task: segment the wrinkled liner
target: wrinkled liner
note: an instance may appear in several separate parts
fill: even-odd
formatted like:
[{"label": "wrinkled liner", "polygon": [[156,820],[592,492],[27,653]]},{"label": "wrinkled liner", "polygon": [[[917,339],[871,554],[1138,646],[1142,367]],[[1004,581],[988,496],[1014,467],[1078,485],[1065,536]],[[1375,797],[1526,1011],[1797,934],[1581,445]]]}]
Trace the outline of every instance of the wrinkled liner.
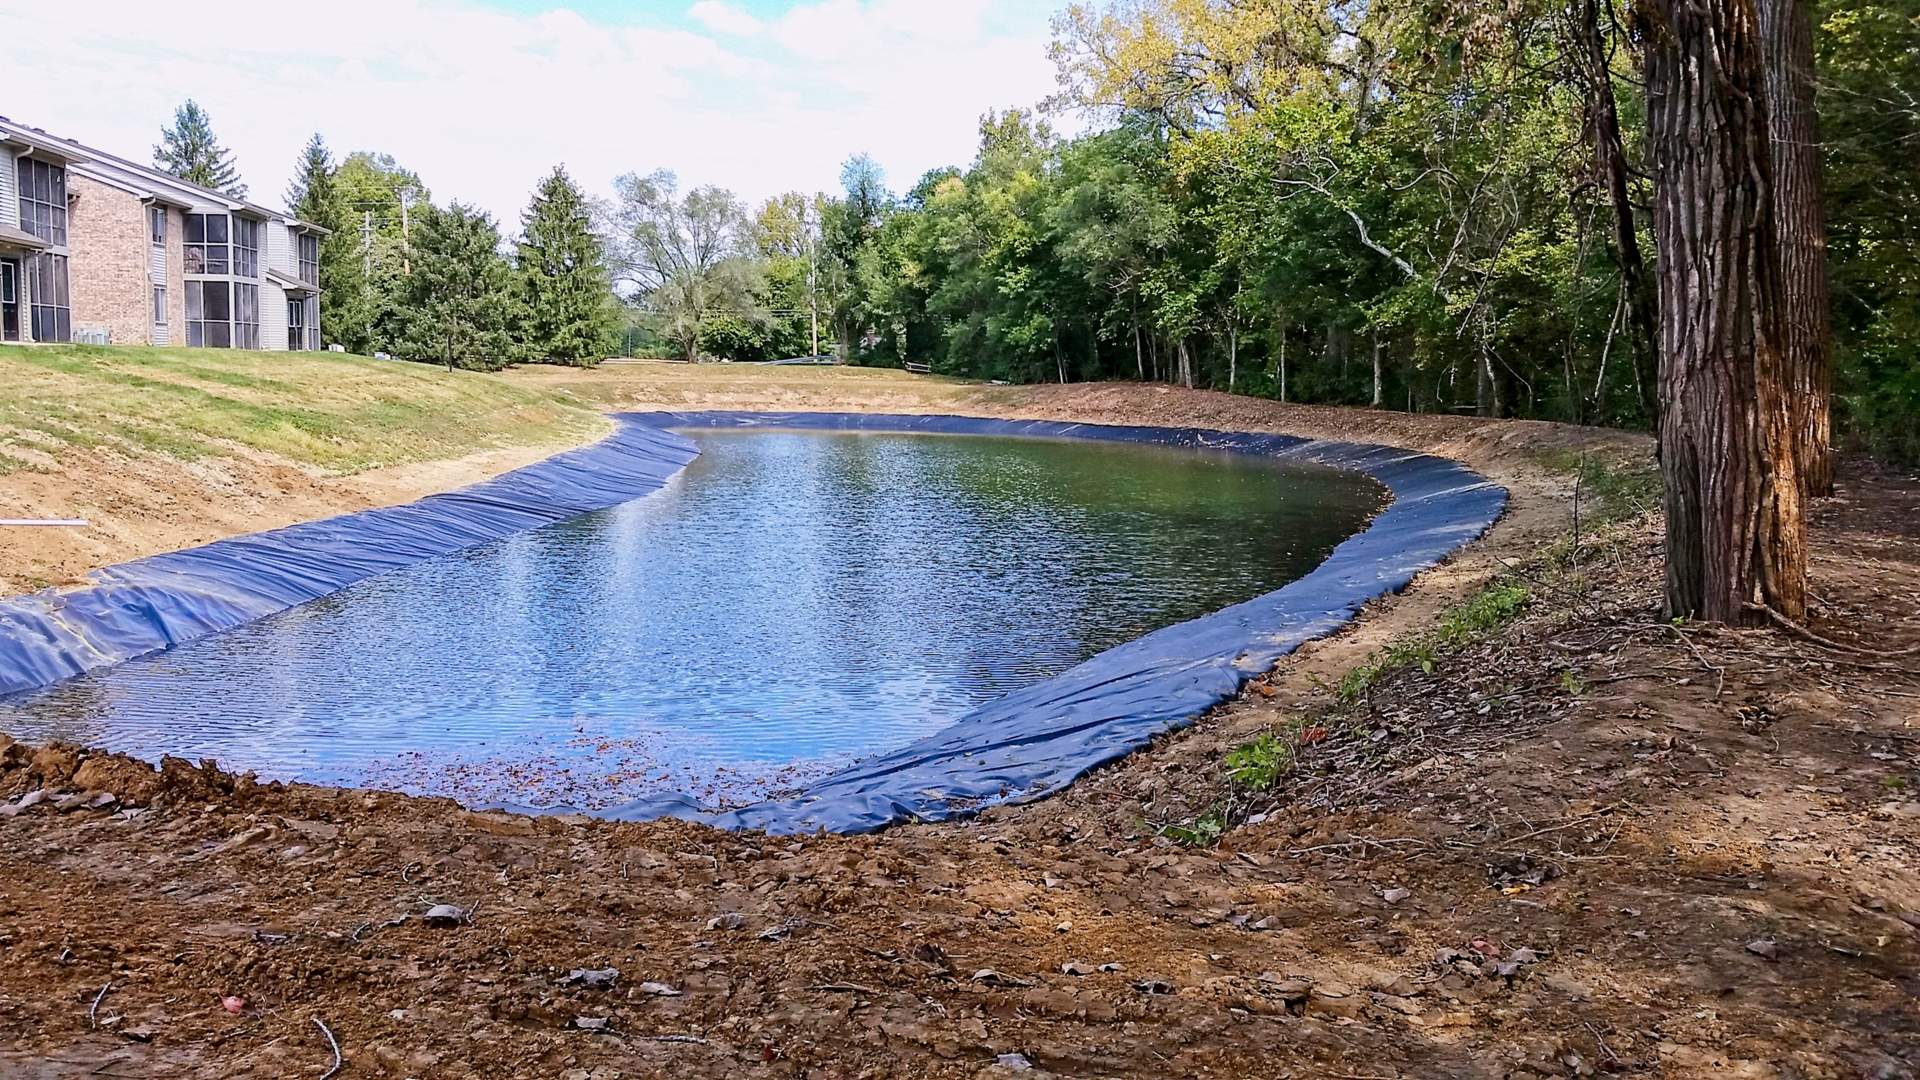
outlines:
[{"label": "wrinkled liner", "polygon": [[626,422],[606,439],[457,491],[433,495],[407,505],[370,510],[221,541],[106,568],[89,575],[92,585],[75,591],[49,590],[0,602],[0,694],[31,689],[245,624],[404,566],[617,505],[657,491],[698,454],[691,440],[645,423]]},{"label": "wrinkled liner", "polygon": [[370,510],[130,562],[93,573],[91,586],[73,591],[51,590],[0,602],[0,694],[27,690],[254,621],[391,570],[633,500],[658,490],[699,453],[691,441],[667,429],[732,428],[1059,437],[1230,450],[1358,471],[1386,485],[1394,501],[1366,530],[1342,543],[1317,570],[1277,591],[1156,632],[1101,653],[1060,675],[986,704],[934,735],[825,778],[790,799],[717,812],[681,795],[642,800],[599,815],[624,820],[672,817],[777,833],[870,831],[907,820],[937,820],[1056,793],[1082,775],[1187,724],[1301,644],[1341,627],[1368,599],[1403,588],[1414,575],[1483,533],[1501,515],[1507,492],[1454,461],[1381,447],[1272,435],[937,416],[713,412],[623,414],[615,435],[477,485],[397,507]]},{"label": "wrinkled liner", "polygon": [[989,805],[1031,801],[1058,792],[1092,769],[1125,756],[1161,734],[1186,726],[1304,642],[1339,629],[1369,599],[1404,588],[1415,575],[1484,533],[1503,512],[1507,491],[1456,462],[1434,456],[1381,447],[1277,435],[952,417],[814,413],[762,414],[710,412],[642,415],[634,418],[678,429],[737,428],[1058,437],[1228,450],[1361,472],[1386,486],[1394,500],[1364,531],[1344,541],[1313,572],[1272,593],[1159,630],[1096,655],[1066,672],[983,705],[940,732],[817,781],[793,798],[719,812],[680,795],[649,798],[597,815],[626,820],[674,817],[734,829],[763,829],[771,833],[870,832],[901,821],[933,821],[971,813]]}]

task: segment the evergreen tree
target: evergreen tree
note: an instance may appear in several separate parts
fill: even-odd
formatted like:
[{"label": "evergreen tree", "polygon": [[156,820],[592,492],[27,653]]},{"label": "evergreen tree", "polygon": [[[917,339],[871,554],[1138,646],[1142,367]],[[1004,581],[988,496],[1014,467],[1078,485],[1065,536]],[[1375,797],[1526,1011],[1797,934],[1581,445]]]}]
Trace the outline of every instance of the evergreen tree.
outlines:
[{"label": "evergreen tree", "polygon": [[406,359],[476,370],[498,370],[512,360],[512,343],[508,328],[513,324],[512,270],[500,251],[501,237],[490,215],[455,202],[443,210],[427,204],[418,209],[411,229],[410,270],[392,284],[397,329],[394,353]]},{"label": "evergreen tree", "polygon": [[339,182],[340,172],[321,134],[315,133],[304,148],[285,196],[290,211],[301,220],[329,230],[320,240],[321,319],[324,341],[340,343],[356,351],[370,350],[366,329],[370,322],[368,288],[359,232],[351,228],[346,196]]},{"label": "evergreen tree", "polygon": [[213,132],[209,114],[190,98],[176,109],[173,126],[162,129],[162,142],[153,147],[154,166],[187,181],[240,198],[246,198],[247,186],[241,182],[230,152],[219,144]]},{"label": "evergreen tree", "polygon": [[293,179],[289,183],[285,201],[291,213],[300,219],[337,232],[341,211],[335,198],[335,165],[323,137],[316,133],[311,136],[298,161]]},{"label": "evergreen tree", "polygon": [[594,365],[610,351],[618,319],[602,246],[593,232],[585,198],[560,165],[540,184],[522,218],[523,234],[517,250],[517,280],[521,312],[521,342],[530,360],[581,366]]}]

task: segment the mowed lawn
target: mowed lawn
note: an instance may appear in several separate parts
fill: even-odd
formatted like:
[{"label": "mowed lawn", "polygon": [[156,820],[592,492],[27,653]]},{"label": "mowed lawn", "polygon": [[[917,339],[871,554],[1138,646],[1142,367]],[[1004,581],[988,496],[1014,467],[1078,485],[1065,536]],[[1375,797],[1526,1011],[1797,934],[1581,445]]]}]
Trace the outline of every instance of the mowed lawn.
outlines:
[{"label": "mowed lawn", "polygon": [[74,453],[109,447],[138,455],[156,454],[185,461],[250,452],[336,475],[409,462],[443,460],[490,448],[573,442],[607,429],[607,422],[568,389],[418,364],[329,353],[281,353],[175,348],[71,346],[0,347],[0,473],[53,466]]}]

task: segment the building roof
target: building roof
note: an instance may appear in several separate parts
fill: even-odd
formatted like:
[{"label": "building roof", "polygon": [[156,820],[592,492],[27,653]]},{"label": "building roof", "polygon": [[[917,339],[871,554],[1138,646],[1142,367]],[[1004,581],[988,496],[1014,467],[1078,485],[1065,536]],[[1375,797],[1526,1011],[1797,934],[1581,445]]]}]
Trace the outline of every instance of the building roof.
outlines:
[{"label": "building roof", "polygon": [[22,229],[0,223],[0,246],[6,246],[36,250],[44,249],[49,246],[48,242]]},{"label": "building roof", "polygon": [[139,193],[155,201],[187,208],[211,206],[262,218],[280,219],[296,227],[324,233],[324,228],[301,220],[286,211],[269,208],[181,179],[165,172],[16,122],[0,115],[0,142],[13,143],[66,161],[76,173]]}]

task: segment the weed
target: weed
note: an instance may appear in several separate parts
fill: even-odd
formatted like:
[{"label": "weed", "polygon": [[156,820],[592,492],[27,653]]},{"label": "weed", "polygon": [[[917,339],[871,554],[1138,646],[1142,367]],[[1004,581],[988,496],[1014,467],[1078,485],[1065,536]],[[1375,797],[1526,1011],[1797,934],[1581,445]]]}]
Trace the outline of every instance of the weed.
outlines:
[{"label": "weed", "polygon": [[1184,822],[1163,824],[1159,830],[1160,834],[1183,846],[1211,848],[1217,844],[1227,828],[1225,811],[1216,806],[1203,814]]}]

